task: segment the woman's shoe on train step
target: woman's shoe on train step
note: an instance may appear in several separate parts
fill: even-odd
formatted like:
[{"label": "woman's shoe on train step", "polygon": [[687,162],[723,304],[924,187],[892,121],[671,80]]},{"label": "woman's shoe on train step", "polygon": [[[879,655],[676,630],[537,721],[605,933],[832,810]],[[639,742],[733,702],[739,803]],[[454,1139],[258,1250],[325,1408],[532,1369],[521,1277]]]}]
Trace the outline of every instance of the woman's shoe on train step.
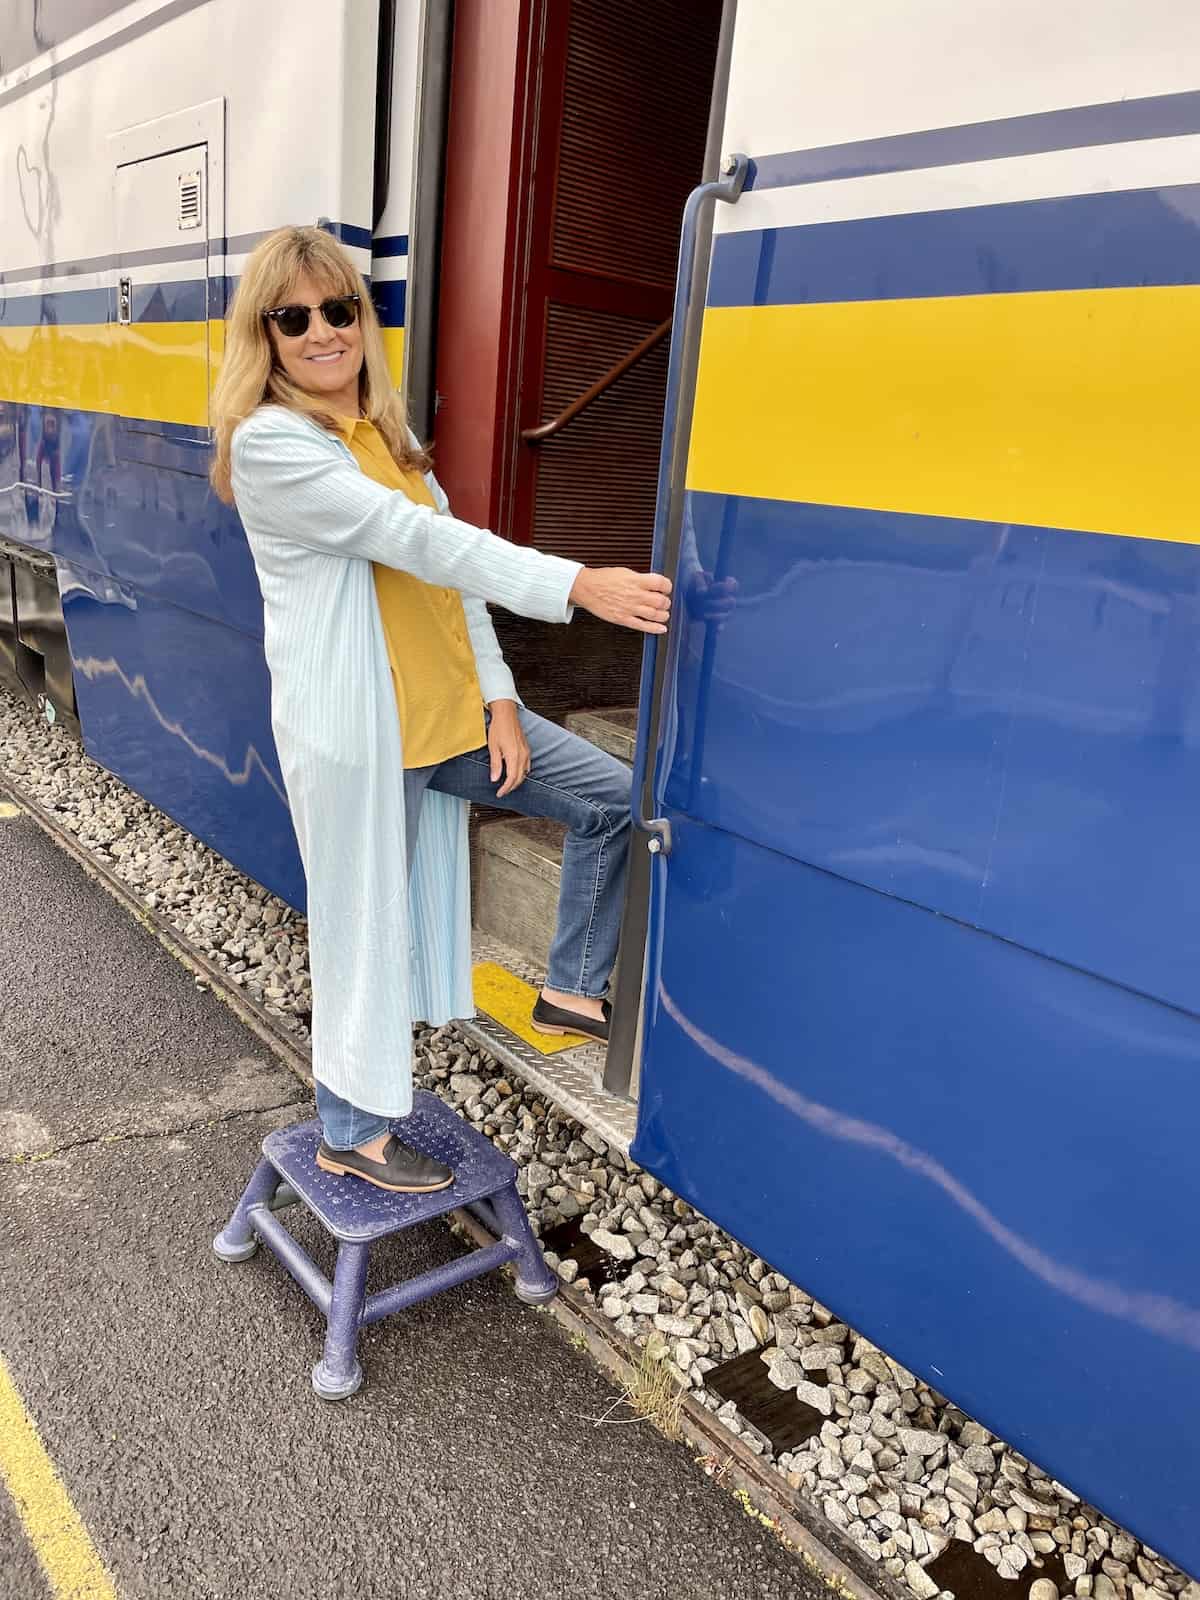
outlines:
[{"label": "woman's shoe on train step", "polygon": [[391,1192],[408,1193],[434,1192],[450,1186],[454,1180],[454,1173],[447,1166],[415,1150],[393,1135],[384,1147],[384,1161],[377,1161],[356,1150],[338,1150],[330,1147],[321,1139],[315,1160],[318,1167],[331,1174],[356,1176],[377,1187]]},{"label": "woman's shoe on train step", "polygon": [[532,1024],[535,1030],[544,1034],[561,1036],[576,1035],[604,1043],[608,1043],[611,1015],[611,1002],[606,999],[602,1001],[603,1021],[552,1004],[539,995],[532,1012]]}]

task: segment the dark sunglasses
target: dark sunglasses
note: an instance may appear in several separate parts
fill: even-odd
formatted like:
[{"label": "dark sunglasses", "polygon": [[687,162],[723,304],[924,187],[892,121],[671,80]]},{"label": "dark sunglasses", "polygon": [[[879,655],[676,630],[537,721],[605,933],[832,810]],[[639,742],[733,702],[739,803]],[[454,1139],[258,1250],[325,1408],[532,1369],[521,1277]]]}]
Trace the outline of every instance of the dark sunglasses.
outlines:
[{"label": "dark sunglasses", "polygon": [[337,330],[348,328],[356,322],[360,296],[355,294],[327,298],[319,306],[287,305],[263,311],[263,317],[273,320],[280,333],[289,338],[298,338],[308,331],[312,311],[319,309],[324,320],[330,328]]}]

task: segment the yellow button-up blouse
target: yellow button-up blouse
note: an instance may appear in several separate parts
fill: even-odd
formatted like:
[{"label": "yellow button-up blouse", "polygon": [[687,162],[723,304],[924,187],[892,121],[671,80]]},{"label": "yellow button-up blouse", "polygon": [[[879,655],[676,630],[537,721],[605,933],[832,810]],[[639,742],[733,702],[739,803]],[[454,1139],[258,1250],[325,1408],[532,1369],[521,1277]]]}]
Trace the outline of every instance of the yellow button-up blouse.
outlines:
[{"label": "yellow button-up blouse", "polygon": [[[486,743],[483,701],[461,598],[457,591],[432,585],[404,571],[373,563],[374,580],[398,708],[405,769],[433,765]],[[402,471],[394,461],[382,436],[368,420],[345,420],[344,437],[362,472],[387,488],[401,490],[414,502],[433,506],[435,502],[420,473]]]}]

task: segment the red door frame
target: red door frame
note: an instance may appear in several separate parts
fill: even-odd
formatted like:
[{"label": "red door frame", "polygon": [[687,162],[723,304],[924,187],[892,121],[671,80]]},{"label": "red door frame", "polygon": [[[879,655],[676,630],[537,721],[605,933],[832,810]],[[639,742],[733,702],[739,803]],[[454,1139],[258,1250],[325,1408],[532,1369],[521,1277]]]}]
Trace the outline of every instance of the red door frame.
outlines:
[{"label": "red door frame", "polygon": [[577,267],[562,270],[551,262],[566,75],[569,16],[569,0],[530,0],[531,42],[535,40],[537,72],[531,75],[520,159],[521,172],[536,173],[536,183],[524,184],[522,225],[518,242],[521,259],[514,262],[513,284],[517,294],[510,319],[508,413],[513,419],[501,456],[498,501],[501,519],[519,542],[528,542],[533,525],[538,447],[521,443],[520,432],[550,419],[541,414],[549,303],[584,305],[641,317],[654,324],[671,314],[672,292],[647,283],[640,293],[628,283],[608,283],[604,274]]},{"label": "red door frame", "polygon": [[563,101],[570,0],[456,0],[438,324],[435,437],[437,470],[458,515],[523,544],[531,540],[538,448],[520,443],[520,431],[549,419],[540,415],[549,301],[591,305],[659,321],[670,313],[671,293],[648,284],[641,293],[580,269],[563,270],[550,264]]},{"label": "red door frame", "polygon": [[523,535],[505,514],[502,478],[511,447],[510,430],[522,330],[525,242],[528,232],[531,103],[536,101],[545,0],[456,0],[439,296],[436,384],[438,404],[434,427],[437,470],[458,516],[511,537]]}]

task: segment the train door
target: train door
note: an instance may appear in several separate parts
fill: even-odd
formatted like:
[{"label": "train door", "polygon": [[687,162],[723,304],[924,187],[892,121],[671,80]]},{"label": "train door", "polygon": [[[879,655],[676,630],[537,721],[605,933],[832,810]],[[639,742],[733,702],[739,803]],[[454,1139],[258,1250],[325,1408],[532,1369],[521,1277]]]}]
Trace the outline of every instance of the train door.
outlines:
[{"label": "train door", "polygon": [[699,346],[693,406],[678,387],[684,449],[662,529],[678,528],[676,614],[659,707],[643,704],[639,740],[653,770],[644,809],[654,865],[636,1160],[1047,1471],[1184,1566],[1200,1567],[1195,1442],[1184,1429],[1165,1440],[1154,1418],[1163,1392],[1200,1406],[1200,1272],[1194,1239],[1200,1180],[1194,1145],[1200,1114],[1200,861],[1192,803],[1200,772],[1200,612],[1191,382],[1197,312],[1198,24],[1185,0],[1106,0],[1089,8],[1086,49],[1067,9],[1025,0],[860,5],[741,0],[734,34],[723,146],[731,161],[703,293],[681,339],[681,376]]},{"label": "train door", "polygon": [[[722,0],[664,0],[650,7],[633,0],[466,0],[455,8],[438,333],[436,444],[439,471],[462,515],[547,551],[592,563],[645,566],[649,559],[680,219],[686,196],[703,175]],[[555,716],[590,706],[632,705],[636,688],[638,642],[583,623],[566,642],[544,627],[500,621],[502,639],[539,709]]]},{"label": "train door", "polygon": [[533,184],[516,361],[516,444],[511,464],[513,520],[539,549],[596,564],[648,565],[680,219],[685,199],[702,175],[720,6],[682,0],[653,6],[574,0],[546,9],[539,91],[531,132]]}]

